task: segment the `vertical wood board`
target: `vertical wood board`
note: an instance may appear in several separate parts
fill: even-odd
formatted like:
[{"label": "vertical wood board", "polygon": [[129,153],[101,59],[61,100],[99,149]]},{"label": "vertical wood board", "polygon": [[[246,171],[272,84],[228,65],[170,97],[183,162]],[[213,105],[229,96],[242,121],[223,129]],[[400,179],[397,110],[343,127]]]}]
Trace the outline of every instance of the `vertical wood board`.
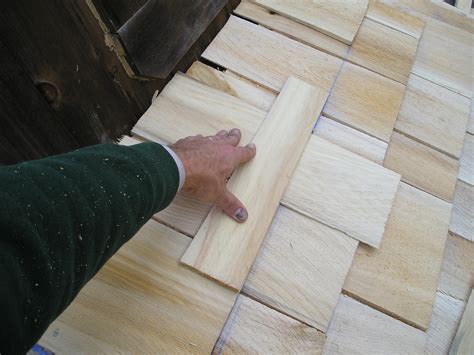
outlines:
[{"label": "vertical wood board", "polygon": [[309,217],[341,231],[362,242],[378,248],[381,244],[386,224],[400,180],[400,175],[382,167],[377,164],[314,135],[310,139],[282,200],[284,205]]},{"label": "vertical wood board", "polygon": [[253,141],[257,146],[258,153],[255,158],[233,174],[228,183],[228,189],[237,196],[249,210],[249,217],[245,223],[239,224],[227,216],[217,207],[213,208],[181,260],[185,264],[190,266],[232,288],[240,290],[257,255],[277,207],[304,149],[313,126],[319,115],[328,94],[296,78],[290,78],[285,85],[258,131]]}]

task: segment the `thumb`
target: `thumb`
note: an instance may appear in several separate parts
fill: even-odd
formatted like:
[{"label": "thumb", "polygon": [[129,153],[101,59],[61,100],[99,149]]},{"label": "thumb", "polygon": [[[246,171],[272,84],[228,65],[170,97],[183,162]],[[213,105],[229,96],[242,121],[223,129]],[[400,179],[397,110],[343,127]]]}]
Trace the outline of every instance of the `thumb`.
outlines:
[{"label": "thumb", "polygon": [[248,216],[248,212],[241,202],[238,200],[236,196],[226,189],[223,195],[218,199],[216,203],[227,215],[235,220],[240,223],[245,222]]}]

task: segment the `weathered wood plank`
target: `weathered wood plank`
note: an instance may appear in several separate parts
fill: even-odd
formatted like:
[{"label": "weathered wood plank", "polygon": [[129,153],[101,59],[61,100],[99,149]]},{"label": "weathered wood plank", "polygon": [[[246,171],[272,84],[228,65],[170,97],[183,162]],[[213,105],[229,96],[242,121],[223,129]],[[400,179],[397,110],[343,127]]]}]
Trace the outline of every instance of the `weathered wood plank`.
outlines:
[{"label": "weathered wood plank", "polygon": [[345,58],[349,48],[349,46],[316,30],[287,18],[253,3],[246,1],[242,1],[240,5],[236,9],[234,13],[240,16],[248,19],[270,29],[283,34],[293,39],[301,42],[307,45],[340,58]]},{"label": "weathered wood plank", "polygon": [[462,96],[418,76],[412,74],[409,80],[406,92],[395,127],[395,129],[411,137],[447,154],[459,159],[461,154],[467,125],[469,116],[470,104],[470,100]]},{"label": "weathered wood plank", "polygon": [[456,184],[458,169],[458,161],[425,145],[415,141],[394,131],[385,157],[384,166],[402,175],[402,180],[412,185],[432,194],[448,201],[452,201]]},{"label": "weathered wood plank", "polygon": [[363,133],[345,125],[324,116],[322,116],[318,121],[313,132],[316,135],[355,153],[379,164],[382,165],[388,145],[387,143]]},{"label": "weathered wood plank", "polygon": [[226,0],[196,0],[192,1],[182,0],[148,0],[143,7],[118,30],[121,40],[139,72],[143,76],[158,78],[166,78],[181,59],[226,4]]},{"label": "weathered wood plank", "polygon": [[356,298],[402,320],[419,328],[426,330],[429,325],[446,243],[449,222],[452,206],[444,201],[401,182],[386,227],[383,242],[380,248],[376,250],[360,244],[345,283],[344,290]]},{"label": "weathered wood plank", "polygon": [[459,169],[458,179],[473,186],[474,186],[474,135],[467,133],[464,140],[464,145],[462,153],[460,160]]},{"label": "weathered wood plank", "polygon": [[426,23],[425,29],[422,37],[420,41],[418,50],[412,71],[415,74],[465,96],[471,99],[473,91],[474,73],[473,67],[472,34],[433,19],[429,19]]},{"label": "weathered wood plank", "polygon": [[459,180],[457,180],[453,203],[453,211],[450,224],[450,230],[460,236],[470,241],[474,242],[474,187]]},{"label": "weathered wood plank", "polygon": [[386,315],[358,302],[347,296],[341,295],[340,299],[327,334],[327,339],[324,347],[323,354],[419,354],[423,353],[426,339],[426,334],[419,330]]},{"label": "weathered wood plank", "polygon": [[266,113],[243,101],[221,91],[210,87],[198,81],[185,76],[184,74],[178,73],[157,98],[132,130],[133,134],[151,140],[161,140],[169,143],[173,143],[181,138],[196,134],[213,135],[223,129],[231,129],[235,127],[240,127],[242,134],[241,144],[249,143],[265,117]]},{"label": "weathered wood plank", "polygon": [[310,139],[282,200],[284,205],[307,216],[346,233],[352,237],[377,248],[381,245],[385,227],[400,180],[400,175],[321,138],[313,135]]},{"label": "weathered wood plank", "polygon": [[107,352],[170,353],[210,353],[237,296],[234,292],[190,270],[178,262],[191,239],[151,220],[138,233],[133,239],[124,246],[84,288],[74,302],[47,330],[40,343],[55,352],[64,353],[102,353]]},{"label": "weathered wood plank", "polygon": [[428,0],[370,0],[370,1],[382,3],[398,9],[398,10],[426,21],[431,18],[433,18],[465,31],[472,33],[474,33],[474,23],[471,18],[467,16],[467,14],[456,11],[453,10],[452,6],[442,1]]},{"label": "weathered wood plank", "polygon": [[434,306],[432,319],[427,334],[427,341],[425,349],[425,354],[433,355],[448,354],[450,346],[454,337],[465,307],[466,303],[445,294],[441,292],[437,292]]},{"label": "weathered wood plank", "polygon": [[471,134],[474,134],[474,100],[471,99],[471,107],[469,123],[468,125],[467,132]]},{"label": "weathered wood plank", "polygon": [[264,242],[261,251],[250,272],[243,288],[243,292],[263,303],[325,332],[335,308],[346,276],[349,270],[358,242],[339,231],[333,229],[281,206],[278,210]]},{"label": "weathered wood plank", "polygon": [[469,296],[471,290],[474,286],[474,243],[454,234],[450,233],[447,240],[445,255],[442,267],[442,271],[440,277],[438,285],[438,290],[450,296],[466,302]]},{"label": "weathered wood plank", "polygon": [[[327,93],[295,78],[290,78],[287,82],[258,131],[253,140],[259,152],[253,160],[235,172],[228,182],[228,190],[237,195],[250,212],[247,221],[241,225],[226,216],[218,207],[213,208],[181,260],[185,264],[190,266],[232,288],[240,290],[257,255],[277,207],[309,138],[313,126],[319,115],[327,97]],[[275,145],[270,142],[280,142]]]},{"label": "weathered wood plank", "polygon": [[366,17],[374,21],[379,22],[387,26],[419,39],[422,35],[425,24],[421,19],[402,12],[390,6],[372,1],[369,6]]},{"label": "weathered wood plank", "polygon": [[374,21],[366,18],[363,22],[356,37],[348,55],[347,60],[367,68],[403,84],[407,83],[416,54],[418,43],[418,39]]},{"label": "weathered wood plank", "polygon": [[274,11],[315,29],[347,44],[352,43],[367,10],[368,0],[335,1],[317,0],[301,0],[297,1],[287,0],[253,0],[253,1]]},{"label": "weathered wood plank", "polygon": [[459,354],[461,355],[474,353],[474,291],[471,291],[471,294],[465,309],[458,329],[455,337],[451,346],[449,353],[450,355]]},{"label": "weathered wood plank", "polygon": [[245,20],[232,16],[214,40],[202,55],[206,59],[273,90],[280,91],[288,77],[292,76],[307,82],[327,92],[332,85],[342,61],[339,59],[274,32]]},{"label": "weathered wood plank", "polygon": [[267,354],[271,353],[292,354],[320,354],[322,350],[325,338],[324,334],[314,329],[257,302],[241,294],[237,299],[233,309],[214,349],[213,354]]},{"label": "weathered wood plank", "polygon": [[343,65],[332,92],[324,109],[324,113],[328,116],[371,135],[386,142],[389,142],[403,98],[405,90],[405,86],[399,83],[372,72],[356,65],[346,62]]}]

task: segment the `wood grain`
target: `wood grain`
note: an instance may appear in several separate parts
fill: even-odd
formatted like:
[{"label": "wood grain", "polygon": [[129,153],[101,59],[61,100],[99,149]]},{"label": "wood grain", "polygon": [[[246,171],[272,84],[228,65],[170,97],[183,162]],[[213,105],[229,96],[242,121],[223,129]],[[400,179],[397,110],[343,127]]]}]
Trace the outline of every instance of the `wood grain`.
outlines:
[{"label": "wood grain", "polygon": [[261,251],[250,272],[243,288],[243,292],[255,299],[294,318],[325,332],[335,308],[358,244],[357,241],[338,231],[281,206],[278,210],[264,242]]},{"label": "wood grain", "polygon": [[455,337],[451,346],[449,353],[450,355],[459,354],[461,355],[466,354],[470,354],[474,353],[474,291],[471,291],[471,294],[465,309],[458,329]]},{"label": "wood grain", "polygon": [[474,187],[459,180],[458,179],[456,187],[453,204],[453,211],[449,230],[470,241],[474,242]]},{"label": "wood grain", "polygon": [[471,99],[471,104],[470,117],[468,126],[467,131],[468,133],[473,134],[474,134],[474,100]]},{"label": "wood grain", "polygon": [[458,179],[471,185],[474,186],[474,135],[468,134],[465,135],[463,151],[460,159]]},{"label": "wood grain", "polygon": [[363,133],[345,125],[324,116],[322,116],[318,121],[313,132],[316,135],[355,153],[379,164],[382,165],[388,145],[387,143]]},{"label": "wood grain", "polygon": [[452,6],[442,1],[437,1],[431,0],[426,1],[400,0],[370,0],[370,1],[382,3],[398,9],[398,10],[412,15],[426,21],[431,18],[433,18],[465,31],[472,33],[474,33],[474,24],[471,18],[465,14],[458,11],[453,11]]},{"label": "wood grain", "polygon": [[445,255],[442,267],[442,271],[440,277],[438,285],[438,290],[443,293],[455,298],[466,302],[469,296],[471,290],[474,286],[474,243],[456,235],[450,233],[447,240]]},{"label": "wood grain", "polygon": [[130,352],[145,353],[210,353],[236,298],[236,294],[230,290],[215,283],[179,264],[179,259],[192,239],[150,220],[131,241],[126,244],[84,288],[74,302],[49,328],[40,343],[55,352],[66,353],[126,353]]},{"label": "wood grain", "polygon": [[469,116],[470,104],[470,100],[462,96],[418,76],[412,74],[409,80],[406,92],[395,127],[395,129],[417,140],[458,159],[460,157]]},{"label": "wood grain", "polygon": [[250,211],[248,219],[245,223],[239,224],[229,218],[217,207],[213,208],[181,260],[185,264],[190,266],[232,288],[240,290],[257,255],[277,207],[309,138],[313,126],[319,115],[327,97],[327,93],[295,78],[289,78],[254,138],[253,142],[257,145],[259,153],[253,160],[235,172],[228,182],[228,189],[237,196]]},{"label": "wood grain", "polygon": [[420,354],[423,352],[426,339],[426,334],[420,330],[414,328],[358,302],[347,296],[341,295],[340,299],[327,334],[327,339],[324,347],[323,354]]},{"label": "wood grain", "polygon": [[[228,70],[221,72],[200,62],[195,62],[188,71],[187,75],[206,84],[207,85],[226,92],[231,95],[239,98],[267,112],[278,95],[274,92],[250,81]],[[380,140],[370,136],[324,116],[321,116],[317,123],[313,133],[344,148],[354,152],[378,163],[382,165],[388,144]],[[244,2],[240,4],[250,4],[251,3]]]},{"label": "wood grain", "polygon": [[253,0],[257,3],[303,24],[307,25],[319,31],[347,44],[352,43],[367,10],[368,0],[351,0],[350,2],[317,0],[302,0],[298,1],[284,0]]},{"label": "wood grain", "polygon": [[460,10],[468,14],[470,13],[472,5],[472,0],[456,0],[455,2],[455,6]]},{"label": "wood grain", "polygon": [[322,350],[325,338],[324,334],[314,329],[257,302],[241,294],[237,299],[236,303],[214,349],[213,354],[316,354],[320,354]]},{"label": "wood grain", "polygon": [[402,101],[405,90],[405,86],[401,84],[353,64],[345,62],[343,65],[327,104],[324,110],[325,115],[335,119],[384,141],[389,142]]},{"label": "wood grain", "polygon": [[207,85],[236,97],[268,113],[277,96],[275,92],[265,88],[242,77],[235,74],[230,71],[220,71],[204,64],[200,62],[196,62],[187,70],[187,75]]},{"label": "wood grain", "polygon": [[334,57],[262,27],[236,17],[232,16],[203,54],[204,58],[275,91],[280,91],[288,77],[294,76],[326,91],[331,87],[342,61]]},{"label": "wood grain", "polygon": [[213,135],[223,129],[240,128],[242,133],[241,145],[245,145],[250,142],[265,117],[265,112],[243,101],[223,92],[210,87],[178,72],[137,123],[131,133],[152,141],[161,140],[171,144],[179,139],[192,135],[200,134],[205,135]]},{"label": "wood grain", "polygon": [[341,231],[362,242],[378,248],[382,240],[385,227],[400,180],[399,175],[349,151],[314,135],[310,139],[282,200],[284,205],[309,217]]},{"label": "wood grain", "polygon": [[212,207],[212,203],[205,203],[192,198],[182,193],[178,193],[172,203],[165,209],[154,215],[153,218],[158,221],[177,230],[182,233],[192,237],[194,237],[205,219],[209,213]]},{"label": "wood grain", "polygon": [[425,349],[425,354],[433,355],[448,354],[449,349],[462,316],[466,303],[451,297],[441,292],[437,292],[434,306],[432,319],[427,334],[427,341]]},{"label": "wood grain", "polygon": [[384,162],[384,166],[402,175],[402,180],[412,185],[443,199],[447,201],[452,201],[456,183],[458,168],[458,161],[423,144],[417,142],[401,134],[394,132],[390,141]]},{"label": "wood grain", "polygon": [[347,60],[397,81],[403,84],[407,83],[415,56],[418,44],[418,39],[374,21],[366,18],[362,23],[356,38],[350,50]]},{"label": "wood grain", "polygon": [[372,1],[369,6],[366,17],[372,20],[380,23],[418,39],[421,37],[425,24],[421,19],[402,12],[390,6]]},{"label": "wood grain", "polygon": [[234,13],[259,24],[267,28],[285,35],[290,38],[317,49],[340,58],[345,58],[349,48],[349,46],[337,40],[307,26],[301,24],[281,15],[250,2],[242,1],[239,6],[235,9]]},{"label": "wood grain", "polygon": [[169,76],[172,71],[187,52],[203,33],[226,4],[227,0],[196,0],[192,1],[182,0],[149,0],[117,31],[128,55],[140,74],[146,77],[165,78]]},{"label": "wood grain", "polygon": [[471,99],[473,91],[474,73],[473,67],[472,34],[466,32],[433,19],[429,19],[426,23],[425,29],[420,42],[415,62],[414,61],[412,72],[424,78],[465,96]]},{"label": "wood grain", "polygon": [[442,264],[451,210],[451,205],[444,201],[401,182],[386,227],[383,242],[380,248],[376,250],[360,244],[345,283],[344,290],[356,298],[381,310],[386,313],[424,330],[429,326],[439,276]]}]

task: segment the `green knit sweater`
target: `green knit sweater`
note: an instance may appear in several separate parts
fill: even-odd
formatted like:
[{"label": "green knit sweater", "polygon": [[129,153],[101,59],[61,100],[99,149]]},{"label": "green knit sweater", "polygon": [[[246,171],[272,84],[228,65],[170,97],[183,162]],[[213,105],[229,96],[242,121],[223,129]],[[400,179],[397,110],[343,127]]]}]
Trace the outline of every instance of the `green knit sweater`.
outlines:
[{"label": "green knit sweater", "polygon": [[0,168],[0,316],[0,354],[23,353],[29,350],[49,326],[73,300],[84,285],[95,275],[108,259],[142,227],[152,215],[168,206],[177,192],[179,183],[179,173],[174,159],[160,144],[144,143],[129,147],[107,144],[90,147],[66,154]]}]

